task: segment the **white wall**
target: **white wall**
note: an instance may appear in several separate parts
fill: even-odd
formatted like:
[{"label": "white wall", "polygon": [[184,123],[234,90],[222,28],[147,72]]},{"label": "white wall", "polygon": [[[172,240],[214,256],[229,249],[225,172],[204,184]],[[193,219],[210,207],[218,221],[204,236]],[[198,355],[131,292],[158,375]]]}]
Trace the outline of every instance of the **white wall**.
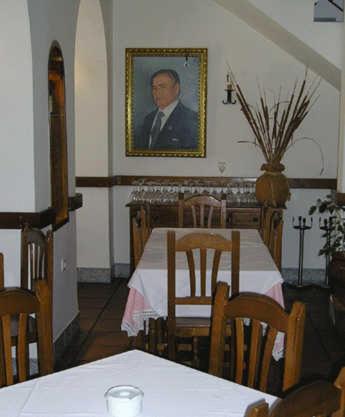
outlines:
[{"label": "white wall", "polygon": [[105,268],[110,269],[109,222],[109,193],[108,189],[96,188],[83,188],[79,190],[83,195],[83,207],[79,209],[76,215],[77,221],[77,266],[84,268]]},{"label": "white wall", "polygon": [[33,211],[35,207],[34,180],[33,119],[32,120],[33,104],[32,57],[28,11],[26,2],[18,0],[1,0],[0,5],[0,59],[1,63],[0,74],[0,89],[1,93],[0,112],[1,117],[0,130],[0,141],[1,145],[0,160],[0,188],[1,192],[0,211]]},{"label": "white wall", "polygon": [[[0,141],[1,145],[0,160],[0,188],[1,192],[0,211],[4,212],[11,211],[35,211],[33,123],[33,100],[32,57],[28,10],[26,2],[18,0],[2,0],[0,4],[0,89],[1,93],[0,112]],[[19,244],[19,232],[14,230],[0,230],[0,252],[4,253],[5,279],[5,285],[16,285],[20,283]]]},{"label": "white wall", "polygon": [[[238,143],[239,139],[252,139],[251,133],[238,105],[234,106],[225,106],[220,103],[224,97],[224,83],[228,60],[251,103],[257,100],[257,79],[271,90],[277,91],[281,85],[285,91],[290,91],[295,79],[303,77],[304,67],[292,57],[220,6],[209,0],[177,0],[173,2],[154,0],[142,2],[129,0],[125,2],[117,1],[114,8],[115,42],[113,47],[115,76],[113,92],[115,121],[114,134],[114,174],[131,175],[190,175],[211,176],[218,175],[217,160],[225,161],[229,164],[224,176],[258,176],[263,159],[253,146]],[[209,56],[208,71],[207,138],[207,157],[203,159],[125,157],[125,72],[125,47],[207,47]],[[338,135],[338,109],[339,93],[325,81],[320,88],[320,98],[296,135],[312,137],[320,143],[325,159],[324,177],[335,178]],[[321,165],[318,149],[312,143],[300,142],[288,152],[285,159],[286,175],[290,177],[318,177]],[[128,262],[128,209],[124,208],[130,190],[120,187],[114,193],[114,216],[115,220],[114,241],[116,246],[114,250],[115,262]],[[304,258],[306,266],[313,267],[317,261],[317,247],[314,254]],[[299,211],[306,211],[307,200],[298,198]],[[295,241],[287,237],[287,248],[295,246]],[[286,257],[288,265],[293,261]]]},{"label": "white wall", "polygon": [[342,22],[314,22],[314,1],[308,0],[248,0],[255,6],[282,26],[288,31],[293,34],[312,48],[340,69],[342,68],[342,50],[344,30]]},{"label": "white wall", "polygon": [[[108,95],[106,47],[102,11],[98,0],[81,0],[79,10],[76,41],[75,72],[75,86],[76,100],[75,104],[76,126],[76,176],[109,176],[108,151]],[[77,212],[77,263],[78,267],[110,268],[109,195],[108,189],[88,189],[84,188],[80,190],[83,194],[83,208]]]},{"label": "white wall", "polygon": [[[69,195],[74,195],[75,189],[75,165],[74,110],[74,50],[77,15],[79,0],[28,0],[31,33],[33,68],[34,96],[33,100],[34,108],[34,141],[35,175],[35,187],[36,211],[45,209],[51,205],[50,182],[50,152],[48,121],[48,59],[51,45],[53,41],[58,41],[61,47],[64,60],[65,74],[66,106],[66,119],[68,150],[68,165]],[[54,233],[54,312],[53,323],[54,339],[56,339],[69,323],[74,319],[78,312],[76,284],[76,267],[75,214],[70,212],[70,222]],[[61,264],[62,259],[66,262],[66,270],[62,271]],[[22,73],[19,67],[18,79]]]}]

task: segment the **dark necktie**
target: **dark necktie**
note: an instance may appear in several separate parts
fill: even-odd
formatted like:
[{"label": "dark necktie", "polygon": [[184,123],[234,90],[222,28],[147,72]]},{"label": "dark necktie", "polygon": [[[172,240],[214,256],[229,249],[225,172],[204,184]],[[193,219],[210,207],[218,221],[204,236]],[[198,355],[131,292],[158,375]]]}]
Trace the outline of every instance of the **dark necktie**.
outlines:
[{"label": "dark necktie", "polygon": [[164,115],[165,114],[161,111],[159,111],[156,118],[155,122],[151,130],[151,143],[150,148],[153,148],[155,145],[157,141],[159,133],[160,133],[161,125],[161,120]]}]

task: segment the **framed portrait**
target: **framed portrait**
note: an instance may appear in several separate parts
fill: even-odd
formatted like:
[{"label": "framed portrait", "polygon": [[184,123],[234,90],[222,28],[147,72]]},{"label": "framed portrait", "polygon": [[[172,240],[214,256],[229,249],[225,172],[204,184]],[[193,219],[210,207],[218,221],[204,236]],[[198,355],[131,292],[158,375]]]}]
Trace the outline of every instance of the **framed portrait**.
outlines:
[{"label": "framed portrait", "polygon": [[126,48],[126,156],[195,157],[206,157],[206,112],[207,80],[207,48]]}]

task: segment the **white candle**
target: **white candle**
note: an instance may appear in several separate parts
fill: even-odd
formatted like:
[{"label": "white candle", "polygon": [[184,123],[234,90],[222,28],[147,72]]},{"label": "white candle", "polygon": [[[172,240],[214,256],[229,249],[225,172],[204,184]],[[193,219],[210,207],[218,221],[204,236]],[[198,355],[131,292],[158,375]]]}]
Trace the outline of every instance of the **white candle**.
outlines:
[{"label": "white candle", "polygon": [[129,385],[120,385],[112,387],[105,393],[105,397],[107,402],[107,406],[108,412],[112,417],[134,417],[138,415],[142,410],[143,392],[139,388]]}]

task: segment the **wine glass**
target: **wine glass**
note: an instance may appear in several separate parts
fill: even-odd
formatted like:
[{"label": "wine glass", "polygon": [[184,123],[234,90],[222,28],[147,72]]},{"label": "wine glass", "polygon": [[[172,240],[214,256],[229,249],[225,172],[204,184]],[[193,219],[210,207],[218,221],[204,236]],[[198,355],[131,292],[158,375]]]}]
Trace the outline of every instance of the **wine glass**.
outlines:
[{"label": "wine glass", "polygon": [[217,162],[218,169],[221,175],[223,174],[226,168],[226,164],[227,165],[225,161],[218,161],[218,164]]}]

